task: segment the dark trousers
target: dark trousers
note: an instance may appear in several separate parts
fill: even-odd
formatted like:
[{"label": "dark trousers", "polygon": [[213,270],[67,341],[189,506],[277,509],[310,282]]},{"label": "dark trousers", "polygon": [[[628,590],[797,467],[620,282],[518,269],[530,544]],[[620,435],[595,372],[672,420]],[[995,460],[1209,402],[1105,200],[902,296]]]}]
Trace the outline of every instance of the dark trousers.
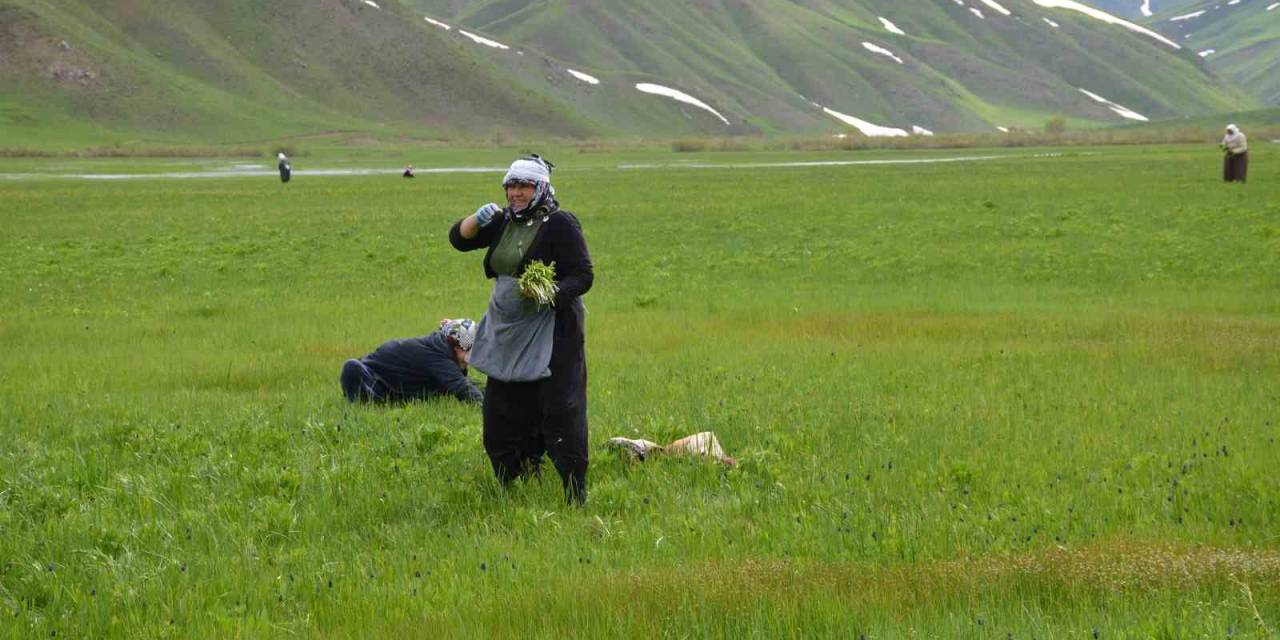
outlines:
[{"label": "dark trousers", "polygon": [[340,381],[345,397],[352,402],[378,402],[388,398],[388,390],[385,384],[375,376],[371,370],[359,360],[349,359],[343,365],[340,376]]},{"label": "dark trousers", "polygon": [[1248,157],[1248,152],[1237,154],[1226,154],[1224,158],[1224,181],[1229,182],[1238,181],[1243,183],[1247,181]]},{"label": "dark trousers", "polygon": [[572,503],[584,504],[586,497],[586,473],[588,465],[588,431],[585,397],[568,402],[558,392],[564,388],[551,379],[535,382],[505,382],[489,377],[485,390],[483,405],[483,443],[497,478],[504,486],[525,475],[538,473],[544,452],[548,455],[560,476],[567,500]]}]

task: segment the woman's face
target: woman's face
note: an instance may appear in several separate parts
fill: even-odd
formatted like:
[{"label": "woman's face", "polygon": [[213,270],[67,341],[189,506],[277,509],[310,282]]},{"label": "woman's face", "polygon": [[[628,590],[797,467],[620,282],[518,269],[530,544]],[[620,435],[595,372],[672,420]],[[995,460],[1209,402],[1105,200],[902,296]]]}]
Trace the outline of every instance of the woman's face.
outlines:
[{"label": "woman's face", "polygon": [[520,211],[529,206],[535,192],[535,186],[531,184],[519,183],[512,183],[506,187],[506,196],[509,203],[514,211]]}]

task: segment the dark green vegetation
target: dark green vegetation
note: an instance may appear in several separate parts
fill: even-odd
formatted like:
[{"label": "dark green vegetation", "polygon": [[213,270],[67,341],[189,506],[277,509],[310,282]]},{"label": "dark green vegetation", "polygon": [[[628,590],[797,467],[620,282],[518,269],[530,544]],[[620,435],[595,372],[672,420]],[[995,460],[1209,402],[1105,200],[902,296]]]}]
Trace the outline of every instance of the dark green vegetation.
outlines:
[{"label": "dark green vegetation", "polygon": [[[419,11],[452,21],[455,13],[438,2],[380,2],[378,9],[360,0],[282,0],[270,2],[198,2],[191,0],[0,0],[0,146],[57,150],[77,145],[131,142],[237,144],[330,132],[451,140],[716,135],[831,134],[846,128],[814,103],[882,125],[908,129],[915,125],[939,132],[993,132],[997,126],[1039,129],[1048,118],[1066,116],[1074,129],[1121,123],[1119,116],[1077,91],[1082,87],[1155,119],[1257,108],[1257,100],[1217,77],[1193,54],[1072,12],[1038,7],[1027,0],[1008,0],[1014,17],[987,10],[983,20],[954,3],[929,0],[842,0],[838,2],[537,2],[516,11],[506,2],[461,2],[458,24],[511,45],[507,50],[491,48],[426,23]],[[636,82],[656,83],[689,92],[724,114],[729,126],[704,110],[634,90]],[[603,84],[592,86],[569,75],[569,67],[597,75]],[[863,48],[864,41],[889,49],[904,63]],[[891,19],[906,35],[891,34],[878,18]]]},{"label": "dark green vegetation", "polygon": [[[1212,148],[1106,148],[1035,159],[1030,152],[974,164],[741,169],[616,169],[616,164],[871,159],[885,154],[557,154],[559,194],[582,220],[597,266],[596,288],[587,297],[593,456],[590,505],[566,511],[554,475],[504,494],[495,487],[479,445],[479,412],[450,401],[387,409],[346,406],[336,383],[339,363],[392,337],[425,333],[442,317],[481,313],[488,293],[478,258],[446,247],[446,225],[498,194],[499,174],[322,178],[86,182],[62,179],[0,180],[0,637],[498,637],[532,635],[932,637],[1273,637],[1280,622],[1280,396],[1280,186],[1269,178],[1280,156],[1257,143],[1251,185],[1223,186]],[[665,439],[713,429],[742,466],[733,471],[695,460],[657,460],[633,467],[597,447],[612,435]],[[135,167],[102,162],[73,167],[107,173]],[[497,156],[456,154],[483,167]],[[63,159],[34,168],[67,171]]]}]

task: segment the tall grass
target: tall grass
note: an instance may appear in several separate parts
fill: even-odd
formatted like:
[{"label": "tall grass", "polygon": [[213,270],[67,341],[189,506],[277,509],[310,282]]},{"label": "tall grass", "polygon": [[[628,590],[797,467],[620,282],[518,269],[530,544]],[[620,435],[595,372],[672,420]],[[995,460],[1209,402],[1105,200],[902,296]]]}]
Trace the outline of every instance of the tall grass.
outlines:
[{"label": "tall grass", "polygon": [[[1222,185],[1211,149],[1142,147],[968,164],[754,169],[613,169],[620,159],[602,152],[586,170],[560,161],[558,197],[581,218],[596,267],[596,288],[586,296],[592,460],[588,506],[566,509],[552,470],[505,493],[496,486],[481,448],[479,410],[446,400],[387,408],[348,406],[336,385],[339,364],[389,339],[428,332],[441,317],[480,316],[489,292],[477,257],[447,248],[447,225],[498,195],[493,175],[442,175],[414,181],[390,177],[99,182],[28,180],[0,182],[0,382],[0,637],[413,637],[667,635],[706,637],[1273,637],[1280,614],[1280,485],[1273,467],[1280,454],[1280,216],[1277,184]],[[634,465],[602,448],[610,435],[664,440],[712,429],[741,466],[661,458]],[[1270,147],[1258,147],[1256,167],[1276,161]]]}]

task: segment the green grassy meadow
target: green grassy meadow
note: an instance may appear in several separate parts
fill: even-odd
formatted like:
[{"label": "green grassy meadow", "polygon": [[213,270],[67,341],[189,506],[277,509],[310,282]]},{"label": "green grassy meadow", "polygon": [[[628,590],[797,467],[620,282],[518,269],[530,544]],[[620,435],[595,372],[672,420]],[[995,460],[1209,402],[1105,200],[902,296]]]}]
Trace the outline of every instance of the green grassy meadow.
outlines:
[{"label": "green grassy meadow", "polygon": [[[498,173],[317,177],[85,181],[53,173],[167,172],[236,161],[0,159],[0,172],[47,174],[0,184],[0,637],[286,638],[467,637],[1276,638],[1280,622],[1280,474],[1280,151],[1256,140],[1250,185],[1224,185],[1213,147],[837,153],[559,153],[552,157],[560,200],[582,220],[597,274],[586,300],[592,456],[587,507],[565,508],[554,472],[505,493],[495,485],[480,443],[480,411],[448,400],[389,408],[347,405],[337,385],[339,365],[388,339],[429,333],[440,317],[483,314],[488,292],[479,255],[452,251],[447,226],[500,194]],[[741,466],[662,458],[633,465],[601,446],[612,435],[664,440],[712,429]],[[435,150],[307,156],[294,166],[504,166],[513,152]],[[840,166],[690,168],[682,165],[963,156],[1000,156],[973,163]]]}]

